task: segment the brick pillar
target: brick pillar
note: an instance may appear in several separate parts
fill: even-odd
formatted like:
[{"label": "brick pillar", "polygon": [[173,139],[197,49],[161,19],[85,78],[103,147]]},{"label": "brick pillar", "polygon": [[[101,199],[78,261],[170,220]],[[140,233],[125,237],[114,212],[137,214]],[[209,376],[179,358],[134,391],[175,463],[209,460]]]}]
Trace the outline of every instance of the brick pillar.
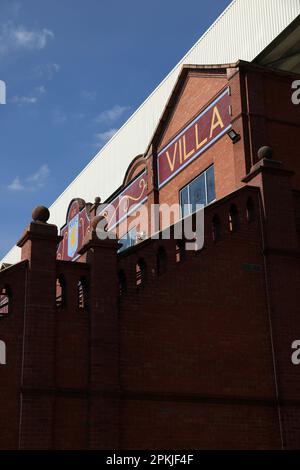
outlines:
[{"label": "brick pillar", "polygon": [[148,200],[147,198],[148,216],[148,233],[149,237],[155,232],[159,231],[160,227],[155,227],[155,229],[151,231],[151,219],[152,213],[151,208],[153,204],[159,204],[159,191],[158,186],[157,163],[157,153],[153,146],[151,146],[146,156],[147,180],[147,194]]},{"label": "brick pillar", "polygon": [[22,251],[22,260],[28,259],[28,272],[26,282],[26,293],[23,338],[23,357],[21,383],[21,398],[20,437],[19,441],[21,449],[51,449],[52,443],[53,391],[55,384],[55,312],[56,278],[56,252],[58,243],[60,239],[57,234],[57,227],[47,223],[49,212],[47,208],[39,207],[33,213],[34,220],[28,226],[18,244]]},{"label": "brick pillar", "polygon": [[254,68],[253,70],[246,65],[246,70],[244,70],[244,75],[246,96],[247,118],[248,124],[251,156],[252,164],[256,163],[258,159],[258,150],[269,141],[267,121],[267,113],[265,107],[265,102],[264,75]]},{"label": "brick pillar", "polygon": [[243,180],[243,182],[260,187],[263,205],[265,228],[265,243],[268,250],[276,250],[292,251],[297,249],[297,238],[293,197],[292,188],[292,177],[294,173],[284,168],[281,162],[272,158],[272,149],[268,147],[262,147],[258,154],[259,161],[252,168],[249,174]]},{"label": "brick pillar", "polygon": [[240,139],[236,143],[232,144],[232,149],[234,157],[233,163],[234,165],[235,182],[236,188],[242,187],[241,178],[251,169],[251,156],[249,136],[249,129],[247,115],[247,91],[245,81],[245,71],[243,67],[237,68],[227,68],[227,76],[230,88],[230,96],[232,120],[232,127],[235,132],[240,135]]},{"label": "brick pillar", "polygon": [[262,218],[264,229],[264,238],[263,242],[264,250],[266,289],[266,293],[270,326],[270,337],[272,346],[274,363],[274,376],[277,393],[277,397],[279,416],[279,427],[281,434],[283,448],[291,449],[300,447],[300,407],[298,398],[300,393],[300,376],[299,371],[292,363],[291,359],[292,351],[291,346],[294,340],[300,340],[300,304],[299,300],[300,282],[300,252],[297,243],[296,221],[292,187],[292,180],[293,172],[286,170],[280,162],[272,159],[272,149],[265,147],[259,151],[258,157],[262,159],[254,166],[244,182],[261,187],[262,205]]},{"label": "brick pillar", "polygon": [[[119,331],[117,302],[118,298],[117,255],[118,244],[116,240],[99,240],[95,230],[96,226],[93,222],[92,231],[79,253],[85,256],[86,262],[90,264],[89,306],[90,310],[90,386],[89,421],[89,448],[94,449],[119,449],[119,390],[120,386],[119,373]],[[95,217],[95,221],[100,218]]]}]

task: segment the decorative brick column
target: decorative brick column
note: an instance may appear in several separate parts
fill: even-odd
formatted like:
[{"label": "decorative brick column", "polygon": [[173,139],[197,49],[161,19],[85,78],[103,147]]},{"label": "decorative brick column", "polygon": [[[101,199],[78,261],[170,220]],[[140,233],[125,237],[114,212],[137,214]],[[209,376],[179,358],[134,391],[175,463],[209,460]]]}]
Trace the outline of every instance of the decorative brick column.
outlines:
[{"label": "decorative brick column", "polygon": [[96,231],[97,223],[100,218],[96,216],[92,223],[92,230],[80,252],[90,265],[89,305],[90,317],[90,390],[89,419],[89,448],[94,449],[119,449],[119,391],[120,387],[119,372],[119,327],[117,301],[118,297],[117,254],[118,244],[116,240],[100,240],[97,236]]},{"label": "decorative brick column", "polygon": [[56,277],[56,250],[60,238],[57,234],[57,226],[46,223],[50,215],[47,208],[39,207],[33,211],[33,220],[26,229],[18,245],[22,250],[22,260],[28,259],[28,269],[26,283],[26,293],[24,315],[23,344],[23,359],[21,375],[21,398],[20,435],[19,444],[21,449],[50,449],[52,445],[53,390],[55,385],[55,317]]},{"label": "decorative brick column", "polygon": [[250,173],[243,181],[249,184],[259,186],[261,190],[262,206],[261,216],[264,227],[263,249],[265,262],[265,272],[266,294],[270,327],[270,336],[273,355],[275,384],[277,396],[279,420],[281,431],[282,447],[288,449],[297,449],[300,445],[300,428],[299,424],[300,414],[299,396],[300,390],[300,375],[291,360],[292,351],[291,346],[294,341],[300,339],[300,305],[299,301],[300,281],[300,252],[297,240],[296,217],[292,183],[293,172],[284,168],[281,162],[273,159],[273,150],[269,147],[262,147],[258,153],[259,162],[253,166]]},{"label": "decorative brick column", "polygon": [[151,209],[152,205],[159,205],[159,190],[157,184],[158,184],[157,167],[157,153],[155,148],[151,145],[146,156],[145,155],[146,160],[147,176],[147,194],[148,200],[147,198],[148,216],[148,230],[149,236],[158,231],[159,231],[160,227],[152,227],[153,220],[151,224],[152,213]]}]

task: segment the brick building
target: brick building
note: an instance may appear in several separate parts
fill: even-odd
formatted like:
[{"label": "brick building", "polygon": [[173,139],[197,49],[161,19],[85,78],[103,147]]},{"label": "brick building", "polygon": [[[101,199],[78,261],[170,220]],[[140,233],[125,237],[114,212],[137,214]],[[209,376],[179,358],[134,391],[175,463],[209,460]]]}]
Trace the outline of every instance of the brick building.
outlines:
[{"label": "brick building", "polygon": [[[47,222],[49,215],[45,208],[38,208],[18,244],[22,253],[22,261],[0,270],[0,339],[6,348],[5,363],[0,366],[0,394],[1,449],[158,449],[162,448],[243,449],[294,449],[300,447],[300,377],[298,368],[291,363],[291,343],[300,337],[299,306],[300,270],[300,169],[298,144],[300,111],[291,101],[291,84],[300,76],[240,61],[235,64],[220,66],[184,66],[145,154],[133,159],[124,177],[124,183],[108,200],[117,210],[116,228],[120,239],[124,238],[123,223],[129,216],[134,227],[132,210],[140,205],[187,203],[192,217],[196,203],[204,204],[204,245],[200,250],[186,251],[184,239],[139,239],[136,231],[122,246],[114,240],[99,240],[96,234],[98,197],[93,204],[77,199],[70,202],[65,225],[59,232],[56,226]],[[176,213],[173,222],[180,220],[182,214]]]}]

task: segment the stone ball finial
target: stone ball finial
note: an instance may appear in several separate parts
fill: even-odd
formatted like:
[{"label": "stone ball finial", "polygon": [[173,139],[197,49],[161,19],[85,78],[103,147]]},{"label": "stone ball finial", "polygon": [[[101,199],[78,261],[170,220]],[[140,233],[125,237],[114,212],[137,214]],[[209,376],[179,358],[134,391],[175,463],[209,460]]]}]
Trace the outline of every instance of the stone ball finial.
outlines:
[{"label": "stone ball finial", "polygon": [[106,219],[105,218],[105,217],[100,215],[98,216],[96,216],[92,219],[91,224],[92,231],[95,232],[97,228],[99,222]]},{"label": "stone ball finial", "polygon": [[273,151],[272,147],[268,146],[262,146],[258,151],[258,158],[261,159],[272,159],[273,157]]},{"label": "stone ball finial", "polygon": [[49,219],[50,217],[50,213],[48,208],[44,206],[38,206],[34,208],[32,212],[32,217],[33,221],[38,222],[46,223]]},{"label": "stone ball finial", "polygon": [[101,202],[101,198],[99,197],[95,197],[95,201],[94,199],[95,204],[100,204]]}]

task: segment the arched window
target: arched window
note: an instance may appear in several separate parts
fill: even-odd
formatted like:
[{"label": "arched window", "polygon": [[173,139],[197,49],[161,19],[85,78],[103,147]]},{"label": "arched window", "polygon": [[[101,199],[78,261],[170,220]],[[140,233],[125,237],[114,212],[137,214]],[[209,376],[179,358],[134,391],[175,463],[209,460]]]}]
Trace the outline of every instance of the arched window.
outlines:
[{"label": "arched window", "polygon": [[144,285],[146,281],[147,277],[147,267],[145,261],[142,259],[140,259],[136,265],[136,284],[138,287]]},{"label": "arched window", "polygon": [[176,263],[178,263],[184,260],[186,255],[185,245],[185,241],[182,239],[176,241]]},{"label": "arched window", "polygon": [[11,313],[11,292],[9,287],[7,286],[6,286],[0,289],[0,318],[4,317]]},{"label": "arched window", "polygon": [[218,215],[214,215],[214,216],[212,220],[212,233],[213,241],[216,242],[220,240],[221,236],[221,223],[220,219]]},{"label": "arched window", "polygon": [[59,308],[63,308],[66,304],[66,285],[64,277],[62,275],[58,277],[56,283],[56,307]]},{"label": "arched window", "polygon": [[119,292],[121,296],[127,292],[127,280],[126,275],[123,269],[118,272],[119,288]]},{"label": "arched window", "polygon": [[247,219],[248,223],[250,223],[254,221],[255,217],[255,206],[252,197],[249,197],[247,201],[246,209],[247,213]]},{"label": "arched window", "polygon": [[6,363],[6,345],[4,341],[0,340],[0,363],[1,365],[5,365]]},{"label": "arched window", "polygon": [[240,223],[238,210],[235,204],[232,204],[229,211],[229,222],[230,232],[236,232],[240,227]]},{"label": "arched window", "polygon": [[81,310],[87,310],[88,308],[88,284],[86,279],[85,278],[81,278],[78,282],[77,287],[77,298],[78,308]]},{"label": "arched window", "polygon": [[157,267],[157,274],[160,275],[164,274],[167,270],[167,254],[164,248],[165,247],[159,247],[156,257]]}]

